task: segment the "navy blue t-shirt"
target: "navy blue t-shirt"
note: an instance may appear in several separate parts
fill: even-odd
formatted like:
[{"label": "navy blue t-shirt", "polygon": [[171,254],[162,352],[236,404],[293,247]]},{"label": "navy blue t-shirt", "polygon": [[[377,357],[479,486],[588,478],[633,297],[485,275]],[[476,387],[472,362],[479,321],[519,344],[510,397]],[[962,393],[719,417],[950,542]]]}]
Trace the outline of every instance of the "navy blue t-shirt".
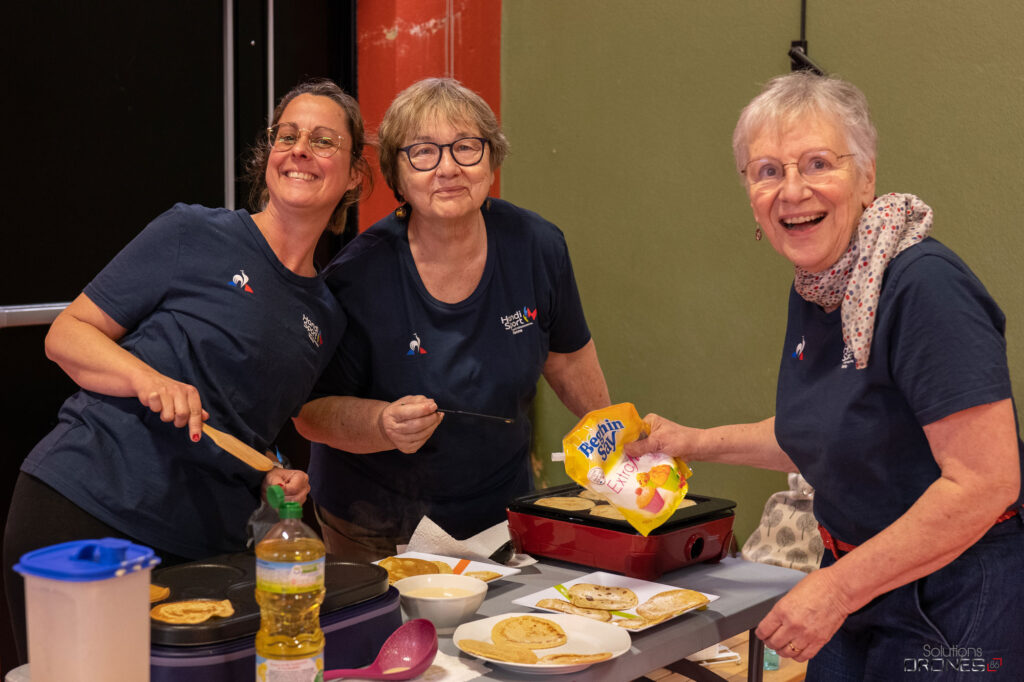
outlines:
[{"label": "navy blue t-shirt", "polygon": [[[297,276],[280,262],[247,212],[178,204],[152,222],[105,267],[85,289],[86,296],[129,332],[118,343],[164,375],[196,386],[211,426],[232,434],[259,451],[265,451],[289,417],[297,413],[332,354],[344,330],[344,315],[322,278]],[[135,398],[116,398],[82,390],[67,400],[60,411],[58,426],[34,448],[21,469],[38,478],[105,523],[153,547],[191,558],[244,549],[247,519],[258,503],[262,474],[219,449],[207,436],[192,444],[186,430],[164,422]]]},{"label": "navy blue t-shirt", "polygon": [[863,543],[902,515],[941,474],[922,427],[964,409],[1012,397],[1006,354],[1004,315],[978,279],[954,253],[934,239],[928,239],[895,256],[886,270],[868,367],[857,371],[852,354],[842,341],[841,311],[826,312],[790,291],[788,326],[779,375],[775,429],[778,442],[815,489],[814,514],[837,539],[854,544]]},{"label": "navy blue t-shirt", "polygon": [[549,350],[566,354],[581,349],[590,339],[563,234],[557,227],[533,213],[494,198],[482,209],[487,231],[487,261],[476,291],[460,303],[443,303],[430,295],[420,279],[409,246],[406,223],[389,216],[352,241],[325,272],[346,313],[349,325],[334,360],[315,391],[320,395],[347,395],[390,401],[406,395],[422,394],[435,400],[440,407],[516,418],[513,425],[449,414],[419,452],[407,455],[396,450],[371,454],[352,454],[313,444],[310,472],[314,500],[336,516],[384,535],[409,535],[425,514],[454,536],[462,539],[503,520],[507,502],[533,488],[529,459],[531,428],[528,413]]}]

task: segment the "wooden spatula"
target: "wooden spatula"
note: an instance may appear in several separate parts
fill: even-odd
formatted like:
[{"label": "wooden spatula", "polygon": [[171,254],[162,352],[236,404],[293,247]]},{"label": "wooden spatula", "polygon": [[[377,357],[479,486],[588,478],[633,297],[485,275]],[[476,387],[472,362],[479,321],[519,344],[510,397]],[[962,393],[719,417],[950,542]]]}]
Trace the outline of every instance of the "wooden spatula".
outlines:
[{"label": "wooden spatula", "polygon": [[230,434],[218,430],[208,424],[204,423],[202,428],[203,432],[213,440],[220,448],[256,469],[262,471],[268,471],[274,468],[274,463],[266,456],[257,451]]}]

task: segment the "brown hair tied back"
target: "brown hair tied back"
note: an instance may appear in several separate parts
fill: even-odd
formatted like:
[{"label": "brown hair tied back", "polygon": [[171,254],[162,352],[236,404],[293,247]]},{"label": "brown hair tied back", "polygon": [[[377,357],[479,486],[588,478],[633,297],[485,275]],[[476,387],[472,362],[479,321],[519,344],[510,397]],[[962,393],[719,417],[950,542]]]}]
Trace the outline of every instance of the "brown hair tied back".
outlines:
[{"label": "brown hair tied back", "polygon": [[[306,81],[296,86],[283,96],[275,108],[269,126],[276,125],[288,104],[297,97],[304,94],[329,98],[341,107],[347,117],[349,125],[348,133],[352,141],[351,155],[353,167],[363,179],[358,186],[344,194],[334,210],[326,227],[332,234],[341,234],[344,229],[348,209],[361,199],[365,185],[368,194],[372,187],[372,176],[369,165],[362,152],[366,143],[364,121],[357,101],[329,79],[320,78]],[[266,176],[271,147],[265,131],[261,131],[257,141],[250,153],[250,157],[246,164],[244,179],[250,183],[249,201],[251,210],[258,212],[265,208],[269,199]]]}]

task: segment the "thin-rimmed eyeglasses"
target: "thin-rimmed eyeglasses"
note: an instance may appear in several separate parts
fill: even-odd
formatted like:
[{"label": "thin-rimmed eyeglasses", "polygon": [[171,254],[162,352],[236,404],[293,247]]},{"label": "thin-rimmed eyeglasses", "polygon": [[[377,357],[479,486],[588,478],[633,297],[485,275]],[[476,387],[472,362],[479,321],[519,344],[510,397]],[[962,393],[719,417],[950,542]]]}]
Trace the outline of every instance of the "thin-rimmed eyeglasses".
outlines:
[{"label": "thin-rimmed eyeglasses", "polygon": [[750,161],[741,172],[745,177],[750,186],[759,189],[775,188],[785,180],[785,166],[796,166],[798,172],[805,182],[814,185],[827,182],[833,178],[834,174],[843,169],[843,160],[855,155],[851,153],[839,155],[827,149],[805,151],[796,162],[783,163],[777,159],[770,157],[761,158]]},{"label": "thin-rimmed eyeglasses", "polygon": [[330,128],[318,127],[311,130],[305,129],[289,123],[282,123],[267,128],[268,140],[272,148],[276,151],[289,151],[300,141],[303,133],[308,134],[308,142],[310,149],[315,155],[325,158],[332,156],[340,149],[343,140],[343,136]]}]

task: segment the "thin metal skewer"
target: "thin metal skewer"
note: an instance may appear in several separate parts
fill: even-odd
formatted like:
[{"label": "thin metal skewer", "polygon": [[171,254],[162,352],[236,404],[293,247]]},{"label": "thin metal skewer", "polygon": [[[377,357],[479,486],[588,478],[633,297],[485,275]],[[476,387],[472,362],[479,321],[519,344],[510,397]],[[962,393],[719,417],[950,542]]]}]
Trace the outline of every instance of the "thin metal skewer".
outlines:
[{"label": "thin metal skewer", "polygon": [[437,411],[446,415],[461,415],[464,417],[477,417],[480,419],[488,419],[509,424],[514,424],[515,420],[510,417],[499,417],[496,415],[483,415],[477,412],[467,412],[464,410],[447,410],[443,408],[437,408]]}]

